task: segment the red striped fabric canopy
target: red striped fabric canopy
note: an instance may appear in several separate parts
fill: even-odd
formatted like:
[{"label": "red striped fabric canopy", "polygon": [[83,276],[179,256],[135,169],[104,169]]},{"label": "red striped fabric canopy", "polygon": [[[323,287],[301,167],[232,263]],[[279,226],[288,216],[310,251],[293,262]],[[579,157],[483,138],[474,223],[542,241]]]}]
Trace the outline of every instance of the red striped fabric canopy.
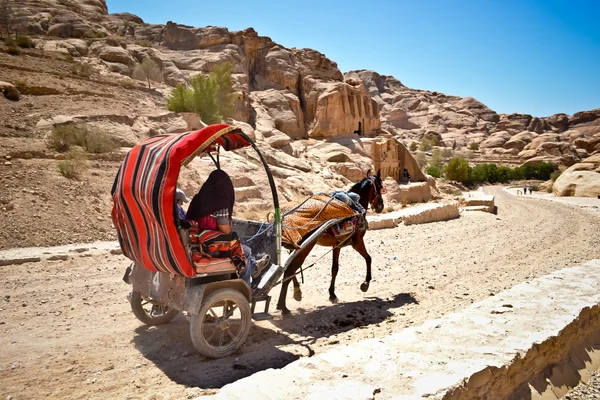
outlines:
[{"label": "red striped fabric canopy", "polygon": [[190,277],[196,274],[194,269],[181,242],[174,220],[174,197],[181,164],[186,165],[196,156],[216,149],[217,143],[226,150],[234,150],[251,145],[238,127],[222,124],[214,124],[197,131],[171,135],[162,135],[150,138],[135,146],[126,156],[119,170],[112,188],[113,203],[112,218],[124,256],[153,271],[161,271]]}]

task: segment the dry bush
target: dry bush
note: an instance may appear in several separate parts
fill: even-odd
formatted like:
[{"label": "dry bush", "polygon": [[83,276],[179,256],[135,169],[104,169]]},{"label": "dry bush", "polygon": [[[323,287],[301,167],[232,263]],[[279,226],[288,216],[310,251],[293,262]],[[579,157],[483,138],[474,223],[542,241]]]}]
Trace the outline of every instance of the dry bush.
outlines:
[{"label": "dry bush", "polygon": [[151,41],[147,40],[139,40],[135,42],[140,46],[145,47],[149,47],[147,48],[153,47],[153,43]]},{"label": "dry bush", "polygon": [[86,150],[91,153],[106,153],[110,152],[119,147],[118,143],[110,136],[106,134],[98,129],[87,129],[84,146]]},{"label": "dry bush", "polygon": [[58,162],[57,166],[60,174],[69,179],[79,179],[83,173],[87,168],[87,159],[84,153],[80,151],[71,151],[65,155],[65,159]]},{"label": "dry bush", "polygon": [[22,48],[35,48],[35,43],[27,36],[23,35],[19,35],[18,37],[17,35],[16,41],[17,45]]},{"label": "dry bush", "polygon": [[91,64],[87,62],[82,62],[84,63],[75,63],[71,65],[71,74],[76,75],[84,77],[89,77],[92,75],[93,69]]},{"label": "dry bush", "polygon": [[21,53],[21,51],[19,47],[13,46],[8,46],[7,49],[7,53],[11,55],[20,55]]},{"label": "dry bush", "polygon": [[48,137],[47,142],[49,147],[59,152],[65,152],[70,150],[72,146],[84,146],[87,132],[87,130],[84,126],[74,125],[64,125],[62,126],[58,126],[54,128]]}]

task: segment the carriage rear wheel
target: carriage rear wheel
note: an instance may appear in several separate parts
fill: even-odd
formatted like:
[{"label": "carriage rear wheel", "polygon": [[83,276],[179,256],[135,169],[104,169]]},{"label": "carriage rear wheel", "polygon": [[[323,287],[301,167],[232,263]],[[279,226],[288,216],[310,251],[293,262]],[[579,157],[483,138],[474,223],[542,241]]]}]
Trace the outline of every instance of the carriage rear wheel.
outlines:
[{"label": "carriage rear wheel", "polygon": [[232,289],[221,289],[210,294],[203,302],[198,315],[192,315],[190,326],[190,334],[194,345],[201,355],[211,358],[220,358],[228,356],[238,350],[247,338],[251,324],[251,312],[248,300],[239,291]]},{"label": "carriage rear wheel", "polygon": [[178,315],[179,311],[147,298],[137,291],[132,291],[130,299],[131,307],[134,314],[141,322],[151,326],[164,324],[169,322]]}]

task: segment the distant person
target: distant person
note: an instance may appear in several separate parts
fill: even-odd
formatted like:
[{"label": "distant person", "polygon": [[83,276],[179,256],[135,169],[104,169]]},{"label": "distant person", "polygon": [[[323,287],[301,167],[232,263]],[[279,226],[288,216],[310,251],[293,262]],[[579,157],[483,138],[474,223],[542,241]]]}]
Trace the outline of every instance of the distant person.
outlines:
[{"label": "distant person", "polygon": [[404,181],[405,179],[407,183],[410,183],[410,175],[407,169],[405,167],[403,170],[403,175]]},{"label": "distant person", "polygon": [[527,189],[526,185],[523,189],[523,194],[526,195],[527,193]]},{"label": "distant person", "polygon": [[533,191],[533,187],[531,186],[529,186],[529,190],[530,194],[531,195]]},{"label": "distant person", "polygon": [[175,198],[177,210],[177,214],[178,216],[180,221],[182,221],[186,219],[186,212],[183,208],[183,203],[187,203],[190,201],[187,197],[185,193],[180,189],[176,189]]}]

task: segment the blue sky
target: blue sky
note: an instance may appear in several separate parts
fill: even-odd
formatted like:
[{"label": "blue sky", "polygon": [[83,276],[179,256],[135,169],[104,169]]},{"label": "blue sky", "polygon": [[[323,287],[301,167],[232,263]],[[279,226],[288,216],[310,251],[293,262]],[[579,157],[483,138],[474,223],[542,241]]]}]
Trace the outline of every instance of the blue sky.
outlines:
[{"label": "blue sky", "polygon": [[371,69],[385,75],[392,75],[409,87],[435,91],[461,96],[472,96],[501,113],[521,112],[543,117],[561,112],[568,114],[600,107],[600,0],[386,0],[380,1],[304,0],[300,2],[261,0],[246,1],[152,0],[107,0],[109,12],[130,12],[143,18],[145,22],[163,24],[169,21],[195,26],[223,26],[236,31],[252,26],[260,35],[267,36],[286,47],[315,48],[337,63],[342,72],[355,69]]}]

